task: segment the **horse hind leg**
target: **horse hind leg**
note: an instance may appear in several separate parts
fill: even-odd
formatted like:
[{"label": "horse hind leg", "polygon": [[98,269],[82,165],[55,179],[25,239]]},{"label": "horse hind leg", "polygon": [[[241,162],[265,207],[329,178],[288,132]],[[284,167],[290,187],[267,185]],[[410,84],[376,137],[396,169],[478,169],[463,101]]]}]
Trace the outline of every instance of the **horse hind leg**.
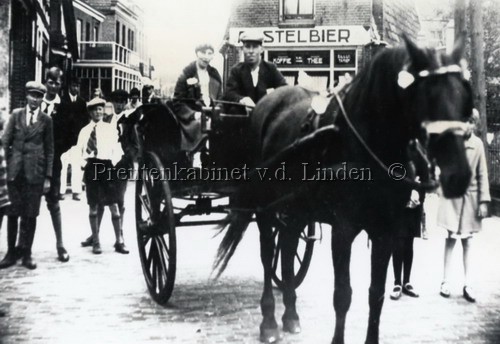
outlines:
[{"label": "horse hind leg", "polygon": [[367,335],[365,344],[379,344],[379,329],[380,317],[384,301],[385,288],[388,264],[391,256],[392,248],[392,239],[390,235],[378,236],[380,237],[371,238],[372,242],[371,267],[371,282],[369,290],[369,315]]},{"label": "horse hind leg", "polygon": [[261,260],[263,265],[264,273],[264,287],[261,299],[261,310],[263,317],[263,319],[260,325],[260,341],[267,343],[276,343],[280,338],[280,334],[275,317],[275,301],[272,289],[272,262],[274,251],[274,240],[272,230],[272,218],[266,214],[258,214],[257,219],[260,235]]},{"label": "horse hind leg", "polygon": [[333,303],[336,317],[334,337],[331,344],[343,344],[344,340],[346,316],[351,304],[352,296],[352,290],[350,282],[350,269],[351,249],[352,243],[357,233],[349,226],[337,224],[332,226],[332,254],[334,270],[334,292]]},{"label": "horse hind leg", "polygon": [[282,270],[283,292],[283,300],[285,307],[285,311],[282,318],[284,331],[294,334],[301,332],[300,320],[296,308],[296,296],[295,275],[294,262],[297,251],[298,243],[301,230],[306,224],[304,223],[292,222],[287,226],[280,227],[280,241]]}]

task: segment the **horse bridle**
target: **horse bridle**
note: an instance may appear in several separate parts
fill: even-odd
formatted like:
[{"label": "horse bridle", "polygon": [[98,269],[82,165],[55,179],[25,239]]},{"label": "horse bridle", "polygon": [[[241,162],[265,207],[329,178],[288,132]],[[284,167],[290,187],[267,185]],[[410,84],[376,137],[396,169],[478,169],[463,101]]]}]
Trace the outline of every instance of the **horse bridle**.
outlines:
[{"label": "horse bridle", "polygon": [[[469,128],[469,124],[464,122],[451,120],[439,120],[437,121],[427,121],[422,123],[422,128],[426,131],[427,135],[435,134],[441,136],[450,132],[456,135],[464,136]],[[394,172],[375,154],[360,134],[351,121],[344,107],[342,100],[337,92],[333,92],[342,114],[347,124],[358,140],[375,162],[389,175],[394,176]],[[444,75],[452,73],[461,73],[465,80],[467,77],[462,66],[455,64],[453,65],[445,66],[432,70],[422,70],[417,74],[417,78],[425,78],[431,76],[435,76]],[[420,182],[407,177],[406,175],[396,176],[396,180],[402,181],[408,184],[413,188],[419,190],[434,190],[439,184],[434,173],[430,173],[430,177],[428,181]],[[398,84],[401,88],[405,89],[415,82],[416,78],[404,68],[398,75]],[[420,158],[422,158],[431,170],[434,165],[430,160],[427,154],[422,148],[419,142],[416,149]]]}]

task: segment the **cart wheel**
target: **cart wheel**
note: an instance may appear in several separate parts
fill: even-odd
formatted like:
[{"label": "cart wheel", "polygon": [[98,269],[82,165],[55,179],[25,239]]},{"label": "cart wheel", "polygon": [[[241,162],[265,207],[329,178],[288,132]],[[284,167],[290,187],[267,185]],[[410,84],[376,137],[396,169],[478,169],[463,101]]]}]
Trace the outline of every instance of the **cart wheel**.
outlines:
[{"label": "cart wheel", "polygon": [[[295,288],[299,287],[303,281],[307,273],[312,257],[315,240],[307,239],[309,237],[313,237],[315,233],[315,223],[313,222],[305,227],[302,231],[298,244],[294,262],[295,276]],[[279,228],[273,226],[273,235],[275,242],[275,249],[272,266],[273,268],[273,273],[272,278],[278,288],[282,290],[283,286],[281,271],[281,244]]]},{"label": "cart wheel", "polygon": [[161,305],[166,304],[172,293],[175,281],[176,267],[176,243],[175,220],[173,211],[171,191],[167,180],[161,175],[160,171],[164,171],[162,163],[156,154],[151,152],[146,152],[139,166],[141,167],[136,184],[136,225],[139,253],[143,272],[149,292],[154,300]]}]

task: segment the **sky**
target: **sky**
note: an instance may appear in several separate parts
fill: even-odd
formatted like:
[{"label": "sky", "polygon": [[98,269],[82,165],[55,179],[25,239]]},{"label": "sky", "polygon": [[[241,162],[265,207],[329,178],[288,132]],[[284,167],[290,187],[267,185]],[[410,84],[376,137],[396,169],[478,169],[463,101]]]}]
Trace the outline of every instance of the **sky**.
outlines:
[{"label": "sky", "polygon": [[196,58],[194,50],[196,45],[206,42],[211,43],[216,50],[216,56],[211,64],[222,73],[222,56],[218,53],[224,34],[229,16],[229,7],[231,0],[134,0],[144,9],[144,22],[149,52],[155,69],[154,78],[161,78],[163,82],[175,82],[183,68]]}]

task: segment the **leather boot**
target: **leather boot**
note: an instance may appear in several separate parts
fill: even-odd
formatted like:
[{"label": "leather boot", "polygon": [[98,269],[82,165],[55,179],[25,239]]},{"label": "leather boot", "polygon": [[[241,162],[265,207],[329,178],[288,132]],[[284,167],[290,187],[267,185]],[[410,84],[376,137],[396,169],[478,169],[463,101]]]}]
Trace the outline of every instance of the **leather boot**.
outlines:
[{"label": "leather boot", "polygon": [[36,218],[21,218],[21,222],[20,226],[21,230],[21,234],[25,239],[25,245],[23,254],[22,265],[27,268],[32,270],[37,268],[37,266],[31,255],[32,253],[31,251],[34,239],[35,232],[36,226]]},{"label": "leather boot", "polygon": [[8,249],[7,253],[2,261],[0,261],[0,269],[4,269],[12,266],[16,264],[18,259],[19,259],[16,246],[18,228],[17,225],[17,217],[10,217],[9,215],[8,222],[7,235]]}]

